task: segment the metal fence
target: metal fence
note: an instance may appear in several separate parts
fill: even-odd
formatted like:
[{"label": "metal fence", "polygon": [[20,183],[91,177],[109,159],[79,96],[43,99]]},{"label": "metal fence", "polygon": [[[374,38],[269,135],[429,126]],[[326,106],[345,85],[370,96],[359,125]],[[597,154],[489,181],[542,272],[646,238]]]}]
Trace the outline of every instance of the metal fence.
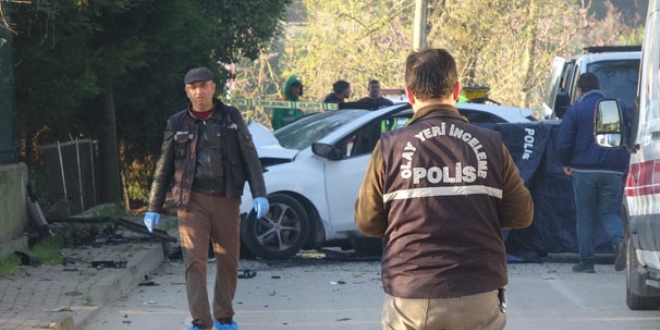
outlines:
[{"label": "metal fence", "polygon": [[97,187],[98,179],[97,173],[98,155],[98,144],[96,140],[86,139],[76,139],[75,141],[61,142],[41,146],[41,151],[46,167],[50,190],[49,194],[50,207],[45,211],[47,217],[61,218],[81,213],[98,204],[98,191]]}]

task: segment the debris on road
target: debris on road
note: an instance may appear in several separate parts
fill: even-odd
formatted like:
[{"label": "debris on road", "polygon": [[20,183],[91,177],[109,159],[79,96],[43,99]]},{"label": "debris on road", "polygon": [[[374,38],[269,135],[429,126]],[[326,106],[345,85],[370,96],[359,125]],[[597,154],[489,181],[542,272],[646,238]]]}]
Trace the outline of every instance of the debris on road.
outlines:
[{"label": "debris on road", "polygon": [[255,277],[257,274],[257,272],[252,270],[251,270],[247,269],[249,270],[239,270],[238,277],[240,279],[247,279]]}]

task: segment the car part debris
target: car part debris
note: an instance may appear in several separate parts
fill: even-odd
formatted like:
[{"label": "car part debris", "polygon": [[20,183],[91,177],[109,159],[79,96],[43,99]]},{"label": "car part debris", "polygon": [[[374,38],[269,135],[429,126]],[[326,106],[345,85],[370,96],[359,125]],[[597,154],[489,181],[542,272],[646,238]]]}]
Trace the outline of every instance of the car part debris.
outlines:
[{"label": "car part debris", "polygon": [[21,265],[30,265],[34,267],[38,267],[41,263],[38,256],[35,254],[31,252],[21,251],[14,251],[14,254],[18,256],[21,260]]},{"label": "car part debris", "polygon": [[87,263],[92,267],[96,268],[99,270],[106,268],[126,268],[127,262],[128,261],[122,260],[117,261],[111,260],[90,261],[82,259],[66,256],[60,252],[60,254],[63,258],[63,265],[66,266],[70,264],[74,264],[77,262]]},{"label": "car part debris", "polygon": [[257,274],[257,272],[252,270],[239,270],[238,277],[240,279],[247,279],[255,277]]},{"label": "car part debris", "polygon": [[122,218],[112,217],[95,217],[93,218],[68,218],[48,219],[51,223],[55,222],[60,223],[97,223],[110,222],[118,226],[120,226],[137,233],[143,234],[149,236],[158,238],[163,241],[172,242],[178,242],[177,238],[170,235],[165,231],[161,229],[154,228],[153,232],[149,232],[143,224]]}]

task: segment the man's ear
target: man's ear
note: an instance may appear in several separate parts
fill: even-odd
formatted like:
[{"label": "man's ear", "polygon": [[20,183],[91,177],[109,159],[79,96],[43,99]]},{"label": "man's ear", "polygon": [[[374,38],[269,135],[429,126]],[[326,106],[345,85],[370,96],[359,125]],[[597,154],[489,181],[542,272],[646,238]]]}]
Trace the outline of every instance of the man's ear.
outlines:
[{"label": "man's ear", "polygon": [[415,103],[415,99],[412,92],[409,87],[406,87],[405,89],[405,93],[408,100],[411,105],[414,105]]},{"label": "man's ear", "polygon": [[456,102],[459,98],[461,87],[460,82],[456,82],[454,86],[452,94],[454,102],[455,100]]}]

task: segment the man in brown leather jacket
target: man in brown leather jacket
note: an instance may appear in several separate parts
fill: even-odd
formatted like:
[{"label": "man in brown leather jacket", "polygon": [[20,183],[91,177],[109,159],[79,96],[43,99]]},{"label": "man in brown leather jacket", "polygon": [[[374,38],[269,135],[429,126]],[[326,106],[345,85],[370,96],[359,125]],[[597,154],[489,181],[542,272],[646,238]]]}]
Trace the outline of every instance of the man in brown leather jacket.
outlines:
[{"label": "man in brown leather jacket", "polygon": [[355,206],[355,223],[364,235],[383,238],[382,275],[383,289],[387,293],[382,316],[382,329],[503,329],[506,322],[505,305],[501,304],[501,290],[507,283],[506,254],[500,231],[505,228],[524,228],[531,224],[533,216],[533,203],[510,154],[497,132],[470,125],[455,107],[460,89],[455,60],[444,49],[425,49],[410,54],[406,61],[406,93],[415,113],[406,128],[384,133],[373,151]]},{"label": "man in brown leather jacket", "polygon": [[[190,102],[187,108],[168,118],[160,155],[155,172],[149,200],[148,210],[143,221],[149,230],[158,222],[168,186],[173,176],[172,196],[178,209],[177,215],[185,269],[186,289],[190,312],[193,318],[191,330],[211,329],[214,325],[217,330],[233,330],[239,327],[233,319],[234,312],[232,304],[236,289],[240,241],[239,235],[240,221],[239,209],[245,181],[249,182],[258,218],[264,217],[269,208],[261,166],[251,136],[241,115],[237,109],[225,105],[214,97],[216,85],[213,81],[213,73],[207,68],[202,67],[189,70],[184,78],[185,92]],[[213,298],[212,315],[210,311],[206,277],[209,238],[212,242],[216,260],[216,278]]]}]

